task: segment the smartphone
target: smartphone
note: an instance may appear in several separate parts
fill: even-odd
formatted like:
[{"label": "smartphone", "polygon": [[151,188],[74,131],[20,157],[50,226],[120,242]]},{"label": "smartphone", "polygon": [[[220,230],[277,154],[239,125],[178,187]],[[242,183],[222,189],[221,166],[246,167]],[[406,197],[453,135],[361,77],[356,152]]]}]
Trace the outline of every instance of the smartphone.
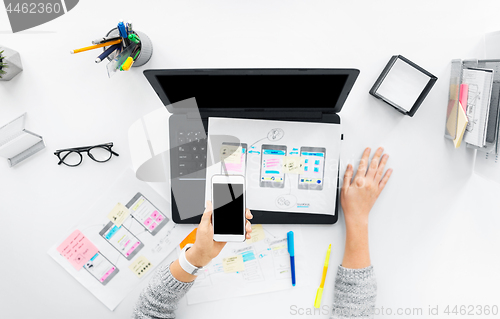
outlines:
[{"label": "smartphone", "polygon": [[260,187],[284,188],[284,179],[285,178],[283,166],[284,164],[284,159],[287,153],[287,147],[283,145],[269,145],[263,144],[261,151],[261,159],[260,182]]},{"label": "smartphone", "polygon": [[115,266],[100,252],[97,252],[83,267],[95,278],[103,285],[106,285],[120,270]]},{"label": "smartphone", "polygon": [[304,158],[304,173],[299,175],[298,184],[298,188],[301,189],[322,190],[324,183],[324,171],[326,155],[326,149],[318,147],[301,147],[300,152],[300,156]]},{"label": "smartphone", "polygon": [[122,255],[127,259],[130,260],[141,250],[144,245],[141,241],[128,230],[123,224],[119,227],[110,222],[98,233]]},{"label": "smartphone", "polygon": [[214,241],[223,242],[243,242],[246,236],[245,225],[246,221],[245,210],[246,206],[245,197],[245,178],[241,175],[214,175],[212,178],[212,203],[213,207],[212,218],[212,222],[214,230]]},{"label": "smartphone", "polygon": [[126,207],[130,210],[131,216],[143,226],[150,234],[154,236],[159,232],[161,228],[169,222],[169,219],[163,214],[146,198],[139,192],[127,203]]},{"label": "smartphone", "polygon": [[233,152],[235,147],[241,147],[241,155],[237,153],[238,161],[227,161],[221,160],[221,174],[226,175],[241,175],[245,176],[246,169],[247,151],[247,143],[228,143],[224,142],[221,147],[221,157],[227,152]]}]

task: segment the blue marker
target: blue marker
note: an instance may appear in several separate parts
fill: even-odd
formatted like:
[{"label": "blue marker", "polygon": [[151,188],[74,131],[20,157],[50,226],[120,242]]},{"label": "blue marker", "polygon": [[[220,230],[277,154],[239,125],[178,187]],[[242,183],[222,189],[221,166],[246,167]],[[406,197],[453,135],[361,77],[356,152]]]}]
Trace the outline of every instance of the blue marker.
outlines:
[{"label": "blue marker", "polygon": [[125,25],[122,19],[118,24],[117,27],[119,31],[121,37],[123,38],[127,38],[128,36]]},{"label": "blue marker", "polygon": [[294,286],[296,285],[295,270],[294,251],[294,235],[293,231],[289,231],[287,234],[287,237],[288,251],[290,255],[291,274],[292,280],[292,285]]}]

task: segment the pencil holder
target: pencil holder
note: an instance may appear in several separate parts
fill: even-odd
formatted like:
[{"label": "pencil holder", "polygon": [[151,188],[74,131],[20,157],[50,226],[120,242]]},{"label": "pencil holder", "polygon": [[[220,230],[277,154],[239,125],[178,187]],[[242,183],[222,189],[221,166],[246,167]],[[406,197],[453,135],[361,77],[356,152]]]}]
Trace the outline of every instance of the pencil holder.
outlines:
[{"label": "pencil holder", "polygon": [[[150,60],[153,53],[153,48],[152,43],[149,37],[144,33],[140,31],[134,31],[141,40],[140,44],[140,51],[139,55],[134,63],[131,67],[139,67],[144,65]],[[119,32],[117,28],[113,28],[107,33],[107,37],[119,36]],[[117,53],[113,53],[106,58],[110,61],[114,59]],[[104,51],[108,48],[104,46],[103,51]]]}]

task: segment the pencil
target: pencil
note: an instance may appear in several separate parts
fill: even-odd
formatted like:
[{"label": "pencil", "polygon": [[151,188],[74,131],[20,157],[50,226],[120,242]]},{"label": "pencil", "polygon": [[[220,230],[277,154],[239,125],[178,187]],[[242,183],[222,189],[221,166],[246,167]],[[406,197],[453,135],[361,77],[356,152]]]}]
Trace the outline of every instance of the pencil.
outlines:
[{"label": "pencil", "polygon": [[120,39],[116,39],[118,40],[115,40],[99,44],[86,47],[70,51],[71,54],[79,53],[82,52],[99,48],[116,44],[121,43],[122,40]]}]

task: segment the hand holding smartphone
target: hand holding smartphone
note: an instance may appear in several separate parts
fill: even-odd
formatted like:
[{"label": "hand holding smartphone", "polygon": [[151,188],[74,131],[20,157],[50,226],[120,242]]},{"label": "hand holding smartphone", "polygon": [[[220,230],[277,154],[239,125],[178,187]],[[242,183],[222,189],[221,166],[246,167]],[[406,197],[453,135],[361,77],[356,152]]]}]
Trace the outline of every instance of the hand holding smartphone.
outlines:
[{"label": "hand holding smartphone", "polygon": [[214,175],[212,178],[212,203],[213,207],[212,220],[214,231],[214,241],[221,242],[243,242],[246,237],[246,222],[245,181],[244,177],[240,175]]}]

